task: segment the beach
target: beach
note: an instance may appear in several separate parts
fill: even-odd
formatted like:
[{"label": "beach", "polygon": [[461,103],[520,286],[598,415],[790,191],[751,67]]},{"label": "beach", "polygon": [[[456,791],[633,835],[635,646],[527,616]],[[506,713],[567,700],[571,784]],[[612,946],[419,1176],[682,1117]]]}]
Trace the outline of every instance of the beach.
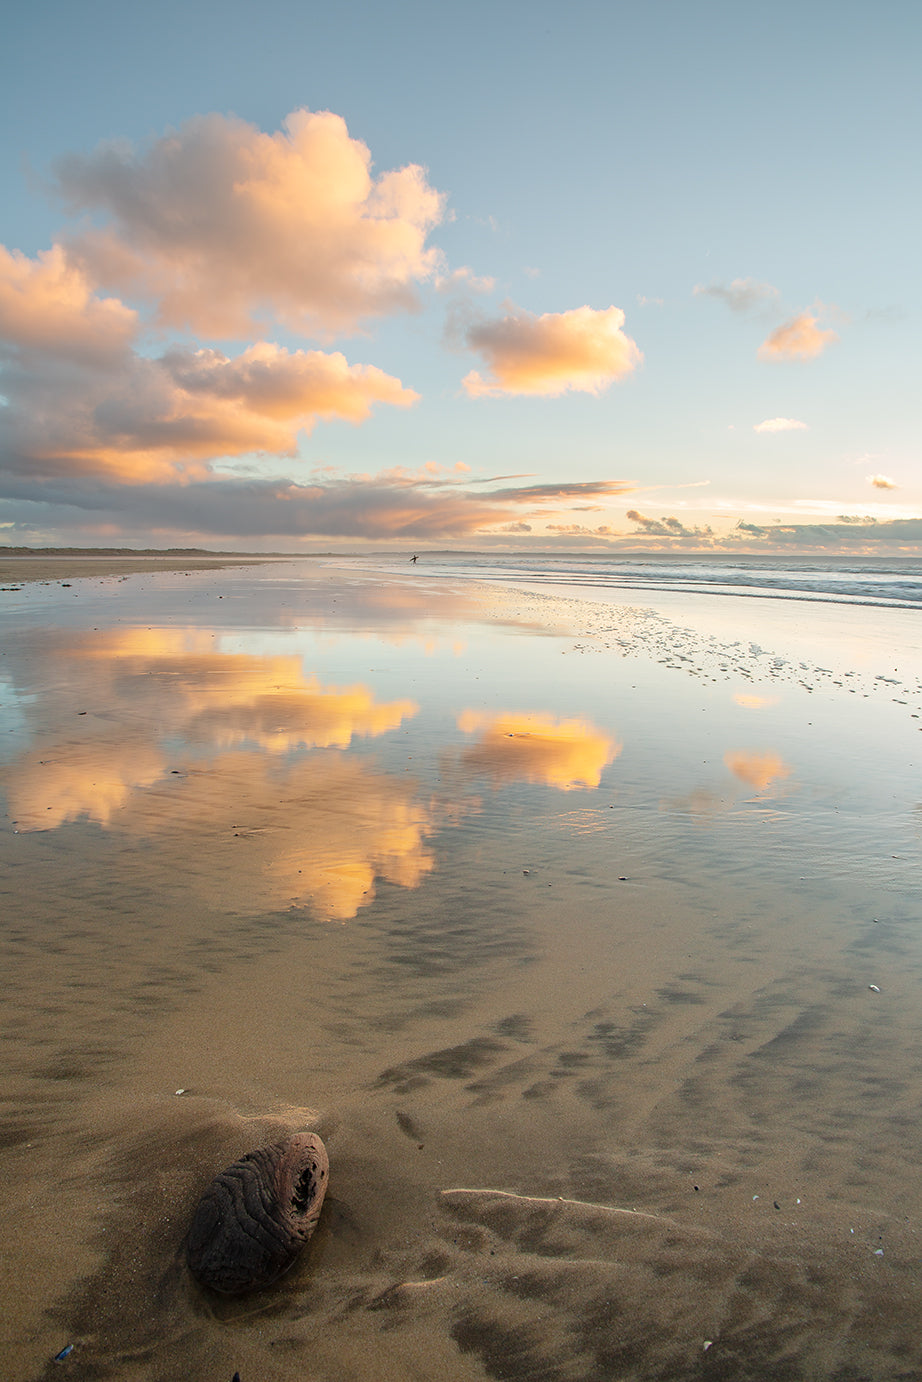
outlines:
[{"label": "beach", "polygon": [[[922,839],[922,638],[898,568],[839,589],[828,573],[800,587],[699,590],[674,579],[618,586],[587,569],[511,569],[423,559],[409,562],[323,559],[132,571],[60,566],[25,584],[2,567],[0,667],[0,935],[3,949],[2,1346],[7,1377],[268,1382],[669,1379],[898,1379],[919,1375],[922,968],[918,882]],[[320,1133],[330,1154],[330,1188],[315,1238],[276,1286],[237,1300],[202,1291],[186,1270],[182,1243],[198,1199],[214,1175],[244,1153],[302,1128]]]}]

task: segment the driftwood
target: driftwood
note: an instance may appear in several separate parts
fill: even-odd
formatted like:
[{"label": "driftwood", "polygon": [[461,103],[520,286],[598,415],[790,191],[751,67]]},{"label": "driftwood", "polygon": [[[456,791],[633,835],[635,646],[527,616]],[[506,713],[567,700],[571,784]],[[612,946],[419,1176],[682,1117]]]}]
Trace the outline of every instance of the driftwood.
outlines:
[{"label": "driftwood", "polygon": [[299,1133],[285,1141],[250,1152],[218,1175],[200,1199],[186,1241],[186,1258],[191,1272],[202,1285],[226,1294],[237,1294],[269,1285],[289,1269],[316,1228],[328,1182],[329,1168],[325,1146],[317,1134]]}]

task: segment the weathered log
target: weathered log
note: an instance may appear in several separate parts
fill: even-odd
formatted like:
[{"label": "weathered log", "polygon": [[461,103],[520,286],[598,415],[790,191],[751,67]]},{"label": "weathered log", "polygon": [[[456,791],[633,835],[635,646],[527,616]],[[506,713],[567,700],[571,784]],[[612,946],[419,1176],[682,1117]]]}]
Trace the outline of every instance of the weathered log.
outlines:
[{"label": "weathered log", "polygon": [[190,1271],[202,1285],[226,1294],[237,1294],[269,1285],[289,1269],[316,1229],[328,1182],[329,1166],[325,1146],[317,1134],[299,1133],[284,1141],[250,1152],[220,1173],[206,1190],[197,1207],[186,1241],[186,1257]]}]

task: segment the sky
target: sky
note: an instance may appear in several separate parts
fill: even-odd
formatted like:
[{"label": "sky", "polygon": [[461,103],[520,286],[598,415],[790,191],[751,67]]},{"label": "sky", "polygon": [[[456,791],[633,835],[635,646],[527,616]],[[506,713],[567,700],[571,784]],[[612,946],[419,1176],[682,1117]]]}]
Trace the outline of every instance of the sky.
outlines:
[{"label": "sky", "polygon": [[219,547],[255,551],[470,550],[790,552],[922,555],[919,225],[922,9],[915,0],[782,0],[770,6],[712,0],[427,2],[168,0],[142,7],[102,0],[38,0],[5,12],[0,96],[0,545]]}]

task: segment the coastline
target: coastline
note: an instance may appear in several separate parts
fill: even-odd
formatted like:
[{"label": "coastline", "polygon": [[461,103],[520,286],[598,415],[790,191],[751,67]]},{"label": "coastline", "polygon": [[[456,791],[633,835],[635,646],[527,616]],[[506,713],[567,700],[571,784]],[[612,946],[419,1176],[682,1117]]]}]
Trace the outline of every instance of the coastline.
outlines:
[{"label": "coastline", "polygon": [[155,552],[133,555],[127,553],[92,555],[81,552],[66,552],[5,555],[0,549],[0,583],[7,585],[34,582],[57,582],[72,578],[117,576],[159,571],[214,570],[230,567],[257,565],[293,559],[282,554],[213,553],[203,552]]}]

